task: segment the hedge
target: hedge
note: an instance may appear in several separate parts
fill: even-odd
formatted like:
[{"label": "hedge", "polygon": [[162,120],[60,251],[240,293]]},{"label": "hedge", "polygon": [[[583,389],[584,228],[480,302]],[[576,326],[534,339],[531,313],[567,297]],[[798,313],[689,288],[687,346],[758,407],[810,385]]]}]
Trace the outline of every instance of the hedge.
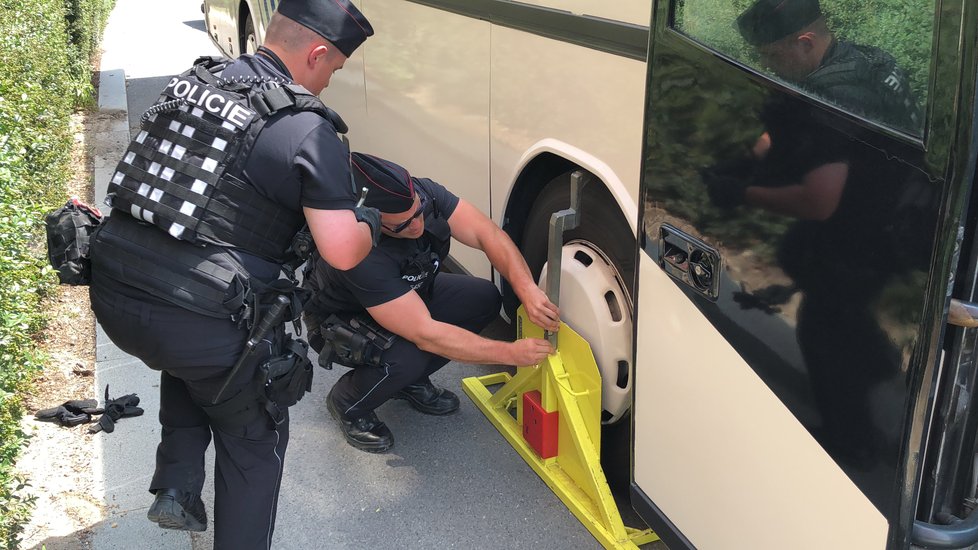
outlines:
[{"label": "hedge", "polygon": [[18,425],[24,412],[22,398],[44,362],[36,338],[45,321],[40,300],[57,282],[47,265],[42,216],[65,200],[72,141],[68,125],[74,108],[92,103],[91,66],[113,0],[0,0],[0,193],[0,548],[16,548],[24,522],[29,518],[32,501],[21,493],[27,481],[14,474],[13,465],[27,438]]}]

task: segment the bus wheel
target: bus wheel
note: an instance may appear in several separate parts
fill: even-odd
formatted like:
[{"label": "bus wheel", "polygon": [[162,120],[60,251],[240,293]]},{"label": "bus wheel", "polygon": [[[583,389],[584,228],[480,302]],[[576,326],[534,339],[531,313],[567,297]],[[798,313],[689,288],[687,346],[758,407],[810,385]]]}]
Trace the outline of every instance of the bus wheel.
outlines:
[{"label": "bus wheel", "polygon": [[[631,401],[632,375],[632,301],[629,290],[634,274],[634,236],[624,216],[607,190],[598,182],[593,182],[583,189],[580,226],[564,235],[560,306],[562,320],[582,335],[590,344],[602,377],[602,461],[607,477],[613,486],[628,483],[629,471],[630,433],[627,414]],[[521,249],[533,275],[542,284],[547,255],[547,243],[550,217],[555,212],[570,207],[569,190],[570,172],[548,182],[531,209],[524,230]]]},{"label": "bus wheel", "polygon": [[249,12],[245,25],[242,41],[241,52],[249,54],[255,54],[258,48],[257,37],[255,30],[255,26],[251,15]]}]

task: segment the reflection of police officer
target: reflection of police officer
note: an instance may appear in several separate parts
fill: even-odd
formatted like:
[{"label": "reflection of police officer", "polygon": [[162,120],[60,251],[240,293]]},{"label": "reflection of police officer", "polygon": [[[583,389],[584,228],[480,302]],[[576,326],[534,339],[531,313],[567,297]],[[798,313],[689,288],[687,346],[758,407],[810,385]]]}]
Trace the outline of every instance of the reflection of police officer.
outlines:
[{"label": "reflection of police officer", "polygon": [[453,392],[433,386],[429,376],[451,360],[473,363],[527,365],[542,361],[552,349],[545,339],[529,339],[507,342],[485,339],[476,334],[499,314],[500,294],[490,281],[466,275],[440,273],[440,267],[448,254],[451,237],[485,252],[494,267],[510,282],[534,323],[554,331],[559,327],[557,308],[534,283],[524,259],[508,236],[473,206],[429,179],[411,177],[403,167],[382,159],[355,153],[353,171],[358,184],[368,187],[367,203],[382,211],[382,236],[376,248],[356,268],[344,272],[318,260],[305,282],[315,295],[305,318],[313,348],[320,351],[336,327],[323,324],[331,314],[361,325],[379,323],[377,331],[396,335],[381,346],[382,353],[372,361],[345,363],[356,368],[343,375],[329,392],[327,403],[332,415],[340,421],[348,443],[367,452],[384,452],[393,445],[393,435],[373,410],[391,398],[405,399],[421,413],[440,415],[453,413],[460,405]]},{"label": "reflection of police officer", "polygon": [[[291,236],[307,221],[322,257],[342,270],[352,267],[366,255],[379,231],[379,212],[355,207],[347,151],[336,134],[341,123],[316,97],[328,84],[333,73],[373,31],[363,15],[347,0],[315,1],[283,0],[268,25],[265,44],[256,55],[244,55],[213,75],[201,66],[173,80],[166,91],[172,99],[152,108],[110,186],[114,211],[93,247],[92,307],[104,331],[118,346],[161,373],[159,418],[163,429],[150,491],[156,496],[147,516],[161,527],[197,531],[206,529],[207,519],[200,497],[204,481],[204,454],[213,435],[215,446],[215,548],[270,548],[289,425],[287,412],[255,388],[257,371],[270,378],[295,373],[289,365],[301,364],[305,354],[301,346],[282,350],[286,338],[281,321],[269,334],[257,334],[254,349],[234,378],[227,380],[249,337],[249,328],[259,326],[269,285],[278,279]],[[250,288],[224,317],[207,299],[214,285],[231,288],[230,280]],[[248,96],[245,102],[233,102],[228,90]],[[193,227],[199,237],[193,245],[184,242]],[[256,132],[239,139],[236,126]],[[137,224],[130,215],[160,227]],[[218,168],[226,170],[221,177],[212,177]]]},{"label": "reflection of police officer", "polygon": [[921,119],[906,77],[891,55],[875,47],[859,45],[836,39],[827,26],[817,0],[759,0],[736,20],[743,37],[758,50],[762,61],[777,74],[828,101],[869,119],[911,131],[919,130]]},{"label": "reflection of police officer", "polygon": [[[826,101],[871,120],[912,132],[920,131],[921,121],[919,107],[911,92],[908,79],[891,55],[875,47],[859,45],[836,39],[828,27],[817,0],[759,0],[737,18],[737,25],[745,40],[757,48],[763,62],[778,75]],[[833,215],[841,199],[847,175],[841,165],[832,162],[846,159],[848,145],[840,136],[799,117],[796,105],[774,100],[766,105],[762,118],[767,130],[752,148],[753,160],[764,160],[767,166],[761,167],[778,180],[775,185],[764,185],[762,173],[759,179],[747,179],[747,175],[754,176],[750,162],[736,162],[708,171],[707,185],[712,202],[724,208],[746,203],[802,219],[823,220]],[[785,172],[791,172],[787,180],[798,185],[785,185]]]},{"label": "reflection of police officer", "polygon": [[[868,402],[871,389],[898,371],[900,354],[880,326],[872,306],[897,267],[886,228],[892,226],[897,196],[909,180],[906,168],[887,161],[878,151],[864,151],[842,134],[814,119],[808,110],[799,108],[798,101],[776,96],[765,105],[761,115],[766,131],[753,147],[751,158],[728,164],[735,169],[712,179],[708,170],[705,178],[712,201],[722,207],[747,204],[798,219],[786,232],[778,250],[778,262],[804,296],[798,312],[797,337],[811,380],[813,393],[823,421],[819,440],[844,466],[865,470],[881,458],[892,459],[895,453],[882,438],[880,426],[874,425]],[[911,96],[906,78],[890,56],[880,50],[836,40],[828,30],[817,0],[759,0],[737,19],[743,38],[757,47],[763,61],[779,75],[827,101],[869,119],[911,131],[920,130],[919,109]],[[780,293],[783,302],[790,294]]]}]

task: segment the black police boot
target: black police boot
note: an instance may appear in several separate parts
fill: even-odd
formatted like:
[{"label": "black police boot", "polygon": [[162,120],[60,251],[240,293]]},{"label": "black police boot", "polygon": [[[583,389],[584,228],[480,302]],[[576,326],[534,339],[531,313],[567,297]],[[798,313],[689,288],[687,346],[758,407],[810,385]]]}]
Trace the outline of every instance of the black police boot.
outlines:
[{"label": "black police boot", "polygon": [[392,432],[376,415],[373,411],[358,417],[347,416],[341,413],[333,398],[332,389],[327,396],[327,407],[333,418],[339,421],[347,442],[352,446],[360,450],[373,453],[383,453],[393,447],[394,443]]},{"label": "black police boot", "polygon": [[429,415],[445,415],[453,413],[458,410],[460,403],[457,395],[446,389],[437,387],[426,377],[421,380],[405,387],[394,395],[394,399],[406,399],[416,410]]},{"label": "black police boot", "polygon": [[186,493],[177,489],[157,489],[154,501],[147,514],[149,520],[158,524],[160,528],[192,531],[205,531],[207,527],[207,518],[205,509],[199,495]]}]

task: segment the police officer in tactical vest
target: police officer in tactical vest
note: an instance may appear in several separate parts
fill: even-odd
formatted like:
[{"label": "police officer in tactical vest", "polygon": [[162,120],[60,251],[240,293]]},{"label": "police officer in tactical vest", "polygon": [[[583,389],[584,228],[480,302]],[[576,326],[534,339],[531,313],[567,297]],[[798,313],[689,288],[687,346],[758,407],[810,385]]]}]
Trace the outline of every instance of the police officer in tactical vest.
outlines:
[{"label": "police officer in tactical vest", "polygon": [[368,452],[384,452],[395,444],[391,430],[376,416],[375,409],[392,398],[403,399],[422,414],[446,415],[457,411],[460,399],[452,392],[434,385],[429,377],[451,360],[471,363],[525,365],[540,363],[552,350],[547,340],[530,338],[509,342],[487,339],[476,334],[498,316],[502,297],[491,281],[467,275],[441,272],[452,238],[484,252],[495,269],[511,284],[533,323],[552,331],[559,329],[559,311],[535,283],[520,252],[508,236],[478,209],[430,179],[412,177],[405,168],[385,159],[354,152],[353,173],[358,185],[369,188],[366,203],[381,210],[382,238],[365,260],[351,270],[341,270],[319,259],[308,265],[304,285],[315,294],[304,314],[312,347],[320,353],[320,364],[329,368],[334,361],[352,369],[339,378],[327,396],[327,408],[339,423],[349,445]]},{"label": "police officer in tactical vest", "polygon": [[157,103],[146,114],[108,189],[112,215],[95,235],[91,250],[92,269],[91,302],[98,321],[115,344],[161,373],[159,417],[162,429],[150,491],[155,497],[147,516],[162,528],[203,531],[208,523],[200,495],[205,478],[204,455],[212,437],[216,446],[214,522],[216,549],[270,548],[289,427],[288,409],[309,389],[312,371],[305,343],[286,334],[283,321],[298,318],[302,297],[291,274],[300,252],[312,244],[294,238],[307,223],[321,258],[338,269],[350,269],[365,257],[380,234],[380,214],[374,209],[360,205],[351,181],[349,151],[337,134],[346,130],[342,120],[317,98],[333,75],[374,30],[349,0],[282,0],[268,25],[264,47],[235,61],[201,58],[192,69],[170,80]]}]

